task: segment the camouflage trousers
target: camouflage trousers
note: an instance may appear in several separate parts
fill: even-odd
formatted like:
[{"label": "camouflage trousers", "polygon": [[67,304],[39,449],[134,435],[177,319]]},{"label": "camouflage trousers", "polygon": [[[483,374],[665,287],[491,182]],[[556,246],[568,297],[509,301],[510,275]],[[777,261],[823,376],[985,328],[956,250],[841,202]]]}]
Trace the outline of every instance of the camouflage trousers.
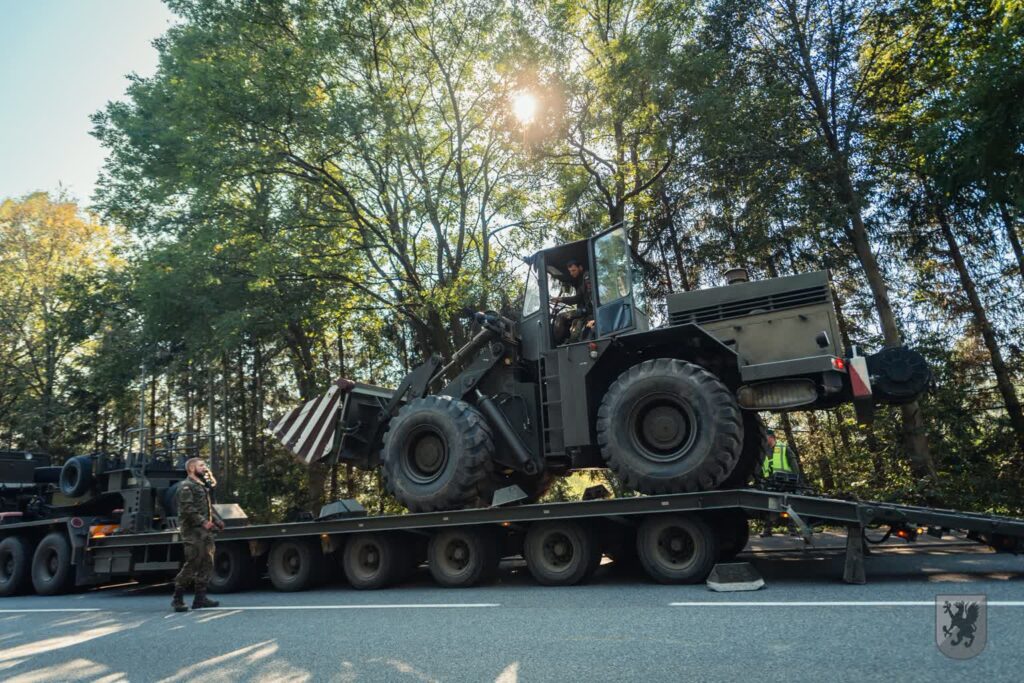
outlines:
[{"label": "camouflage trousers", "polygon": [[197,591],[206,588],[213,571],[215,547],[213,532],[200,528],[181,532],[184,549],[184,562],[175,580],[175,587],[185,591],[192,583]]}]

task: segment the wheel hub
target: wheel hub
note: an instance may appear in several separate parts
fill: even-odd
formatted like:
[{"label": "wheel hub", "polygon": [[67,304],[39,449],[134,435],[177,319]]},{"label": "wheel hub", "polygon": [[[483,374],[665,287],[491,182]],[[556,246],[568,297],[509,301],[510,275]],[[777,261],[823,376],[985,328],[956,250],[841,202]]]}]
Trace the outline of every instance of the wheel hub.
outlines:
[{"label": "wheel hub", "polygon": [[405,473],[414,481],[421,484],[432,482],[441,476],[448,460],[448,451],[447,444],[442,436],[432,430],[425,430],[418,435],[414,435],[405,457]]},{"label": "wheel hub", "polygon": [[629,416],[630,435],[634,444],[641,455],[651,461],[665,463],[676,461],[685,457],[696,439],[697,433],[697,420],[689,403],[677,396],[666,394],[652,394],[637,402]]},{"label": "wheel hub", "polygon": [[552,534],[545,542],[543,546],[543,555],[546,564],[553,568],[559,569],[565,567],[572,561],[574,553],[573,547],[571,541],[563,534],[560,533],[556,534]]},{"label": "wheel hub", "polygon": [[375,548],[370,547],[364,549],[361,556],[361,564],[365,569],[374,570],[378,568],[379,564],[379,554]]},{"label": "wheel hub", "polygon": [[663,530],[658,537],[658,551],[664,561],[676,567],[686,566],[692,559],[695,552],[695,544],[691,535],[681,528],[672,527]]},{"label": "wheel hub", "polygon": [[451,542],[448,546],[446,556],[449,564],[455,569],[459,571],[468,566],[471,553],[466,543],[460,540],[456,540]]},{"label": "wheel hub", "polygon": [[661,449],[669,449],[677,447],[684,436],[683,420],[680,412],[669,406],[658,406],[649,411],[644,418],[642,429],[652,444]]},{"label": "wheel hub", "polygon": [[289,574],[295,575],[298,571],[301,563],[297,552],[293,551],[286,556],[286,564]]},{"label": "wheel hub", "polygon": [[59,567],[59,562],[56,553],[51,551],[48,555],[46,559],[46,567],[48,572],[51,577],[55,575],[58,571]]}]

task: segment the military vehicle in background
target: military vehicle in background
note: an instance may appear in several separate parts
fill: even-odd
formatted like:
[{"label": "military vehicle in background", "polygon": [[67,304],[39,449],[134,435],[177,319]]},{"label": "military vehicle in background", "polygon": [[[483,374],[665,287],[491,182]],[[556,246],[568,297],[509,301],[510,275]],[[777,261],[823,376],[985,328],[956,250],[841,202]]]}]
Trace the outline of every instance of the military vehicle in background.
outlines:
[{"label": "military vehicle in background", "polygon": [[[475,335],[446,362],[434,354],[392,390],[344,380],[271,425],[272,432],[303,462],[330,461],[382,469],[387,489],[412,512],[476,507],[512,497],[535,501],[555,477],[586,468],[611,468],[625,487],[647,494],[683,493],[744,486],[750,482],[766,452],[765,428],[758,413],[829,408],[852,402],[862,422],[870,421],[876,405],[910,402],[927,388],[931,374],[921,354],[901,346],[865,356],[859,347],[843,348],[828,275],[823,271],[750,283],[741,268],[729,272],[726,286],[669,295],[667,325],[651,328],[624,231],[619,227],[587,239],[542,250],[529,257],[523,308],[516,321],[489,311],[474,314]],[[571,260],[587,265],[591,284],[592,336],[569,344],[556,344],[555,319],[560,310],[554,292],[566,278],[562,271]]]}]

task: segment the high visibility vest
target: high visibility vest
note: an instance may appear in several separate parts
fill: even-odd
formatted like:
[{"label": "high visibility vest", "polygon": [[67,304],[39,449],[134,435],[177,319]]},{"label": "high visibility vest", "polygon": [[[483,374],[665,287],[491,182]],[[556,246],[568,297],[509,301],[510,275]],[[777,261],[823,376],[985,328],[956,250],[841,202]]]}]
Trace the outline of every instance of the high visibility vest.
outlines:
[{"label": "high visibility vest", "polygon": [[792,473],[793,471],[788,458],[788,449],[786,444],[777,443],[773,450],[773,453],[766,459],[763,466],[763,472],[765,477],[770,477],[773,472],[783,472]]}]

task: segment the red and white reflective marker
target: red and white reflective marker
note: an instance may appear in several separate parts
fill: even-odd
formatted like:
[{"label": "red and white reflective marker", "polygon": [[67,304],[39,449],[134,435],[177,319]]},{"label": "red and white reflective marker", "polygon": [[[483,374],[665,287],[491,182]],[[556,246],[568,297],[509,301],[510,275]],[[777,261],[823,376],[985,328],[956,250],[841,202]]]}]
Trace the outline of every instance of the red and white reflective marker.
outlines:
[{"label": "red and white reflective marker", "polygon": [[851,382],[852,391],[854,398],[863,398],[872,396],[871,384],[866,362],[865,356],[855,356],[847,360]]}]

